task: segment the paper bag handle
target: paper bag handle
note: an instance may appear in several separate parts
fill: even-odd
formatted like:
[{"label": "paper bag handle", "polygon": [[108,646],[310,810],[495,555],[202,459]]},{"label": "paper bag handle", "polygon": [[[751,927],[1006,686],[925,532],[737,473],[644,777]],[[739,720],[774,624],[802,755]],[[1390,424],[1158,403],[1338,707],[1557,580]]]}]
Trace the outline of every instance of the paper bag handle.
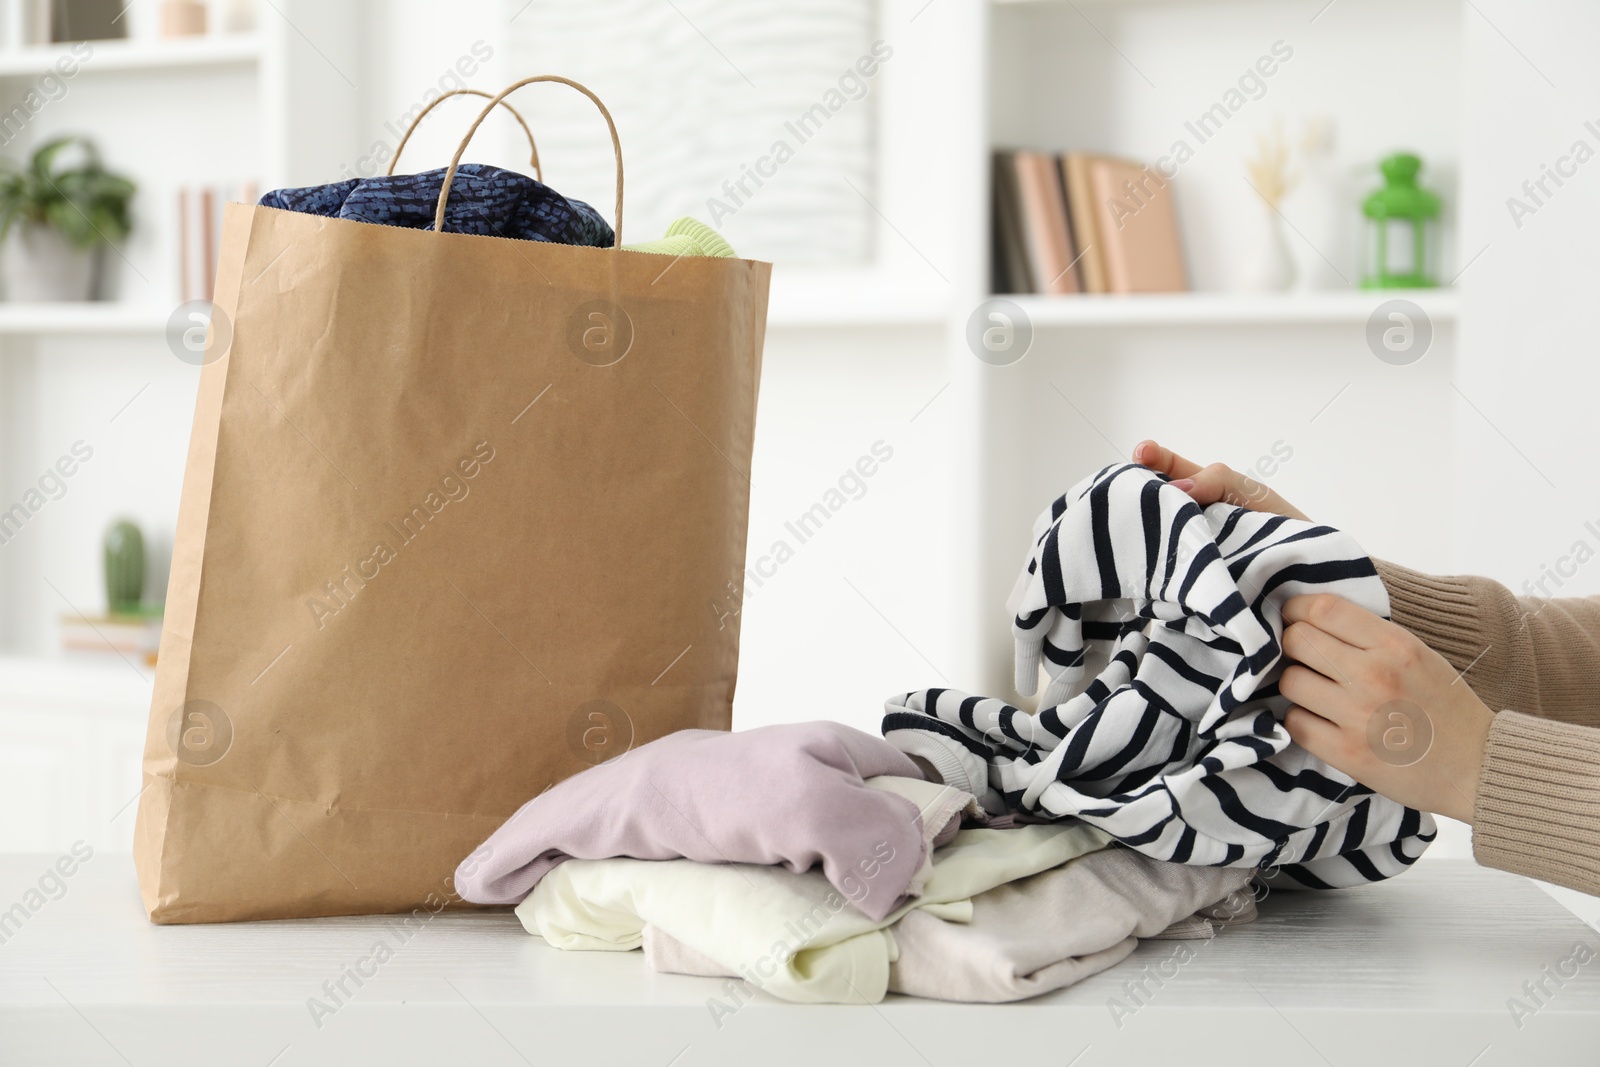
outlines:
[{"label": "paper bag handle", "polygon": [[579,91],[594,103],[607,123],[612,143],[616,165],[614,247],[620,249],[622,242],[623,188],[623,162],[618,132],[609,110],[591,90],[576,81],[557,75],[538,75],[515,82],[496,95],[482,110],[462,139],[450,164],[439,195],[434,222],[435,232],[442,232],[447,202],[462,157],[475,133],[494,108],[513,92],[527,85],[539,82],[553,82],[566,85]]},{"label": "paper bag handle", "polygon": [[[492,99],[490,93],[474,88],[461,88],[448,91],[428,103],[414,118],[408,126],[395,149],[385,174],[393,175],[399,159],[412,135],[424,117],[439,104],[449,97],[466,94]],[[536,179],[542,181],[542,172],[534,136],[522,115],[508,103],[501,102],[501,106],[511,113],[526,134],[530,150],[530,164]]]}]

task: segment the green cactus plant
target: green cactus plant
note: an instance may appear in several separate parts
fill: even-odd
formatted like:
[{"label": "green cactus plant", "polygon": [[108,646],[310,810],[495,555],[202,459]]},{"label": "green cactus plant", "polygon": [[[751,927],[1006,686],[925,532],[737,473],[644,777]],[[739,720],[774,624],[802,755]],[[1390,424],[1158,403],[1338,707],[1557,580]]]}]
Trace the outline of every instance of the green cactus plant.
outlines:
[{"label": "green cactus plant", "polygon": [[145,545],[140,528],[130,520],[118,520],[109,527],[104,537],[104,566],[108,611],[113,614],[133,614],[140,610],[145,580]]}]

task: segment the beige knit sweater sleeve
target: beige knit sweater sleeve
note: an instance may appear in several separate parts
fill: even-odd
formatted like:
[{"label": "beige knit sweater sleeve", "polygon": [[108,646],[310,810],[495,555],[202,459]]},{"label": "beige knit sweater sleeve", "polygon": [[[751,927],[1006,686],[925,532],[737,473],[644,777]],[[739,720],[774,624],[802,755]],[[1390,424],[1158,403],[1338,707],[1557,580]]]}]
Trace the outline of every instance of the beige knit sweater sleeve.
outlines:
[{"label": "beige knit sweater sleeve", "polygon": [[1487,743],[1474,815],[1474,855],[1483,864],[1600,895],[1600,599],[1522,599],[1494,581],[1475,577],[1434,577],[1375,560],[1390,595],[1392,620],[1414,633],[1461,672],[1480,698],[1497,712]]}]

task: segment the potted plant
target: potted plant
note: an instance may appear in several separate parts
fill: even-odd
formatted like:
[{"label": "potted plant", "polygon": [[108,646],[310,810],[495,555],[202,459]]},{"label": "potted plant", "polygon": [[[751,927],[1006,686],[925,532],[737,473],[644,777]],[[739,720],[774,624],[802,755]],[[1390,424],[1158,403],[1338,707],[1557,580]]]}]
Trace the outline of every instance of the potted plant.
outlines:
[{"label": "potted plant", "polygon": [[[60,137],[37,148],[25,168],[0,160],[0,261],[11,301],[70,301],[91,299],[97,265],[106,245],[123,240],[132,228],[129,206],[135,191],[135,183],[102,167],[93,143],[82,137]],[[58,158],[73,145],[82,148],[76,163],[58,165]]]}]

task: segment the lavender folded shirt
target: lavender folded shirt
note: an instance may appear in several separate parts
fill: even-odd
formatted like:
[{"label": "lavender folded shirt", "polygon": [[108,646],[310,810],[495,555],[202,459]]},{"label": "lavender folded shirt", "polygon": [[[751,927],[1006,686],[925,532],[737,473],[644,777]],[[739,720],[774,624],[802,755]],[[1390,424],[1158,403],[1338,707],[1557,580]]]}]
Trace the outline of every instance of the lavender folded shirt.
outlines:
[{"label": "lavender folded shirt", "polygon": [[550,869],[568,858],[688,859],[713,863],[780,864],[797,873],[820,864],[827,879],[864,914],[881,920],[905,900],[926,855],[921,813],[908,798],[865,786],[864,779],[877,776],[923,777],[908,757],[883,739],[835,722],[810,722],[734,732],[687,730],[673,733],[562,782],[526,803],[456,870],[455,889],[465,900],[482,904],[519,904]]}]

